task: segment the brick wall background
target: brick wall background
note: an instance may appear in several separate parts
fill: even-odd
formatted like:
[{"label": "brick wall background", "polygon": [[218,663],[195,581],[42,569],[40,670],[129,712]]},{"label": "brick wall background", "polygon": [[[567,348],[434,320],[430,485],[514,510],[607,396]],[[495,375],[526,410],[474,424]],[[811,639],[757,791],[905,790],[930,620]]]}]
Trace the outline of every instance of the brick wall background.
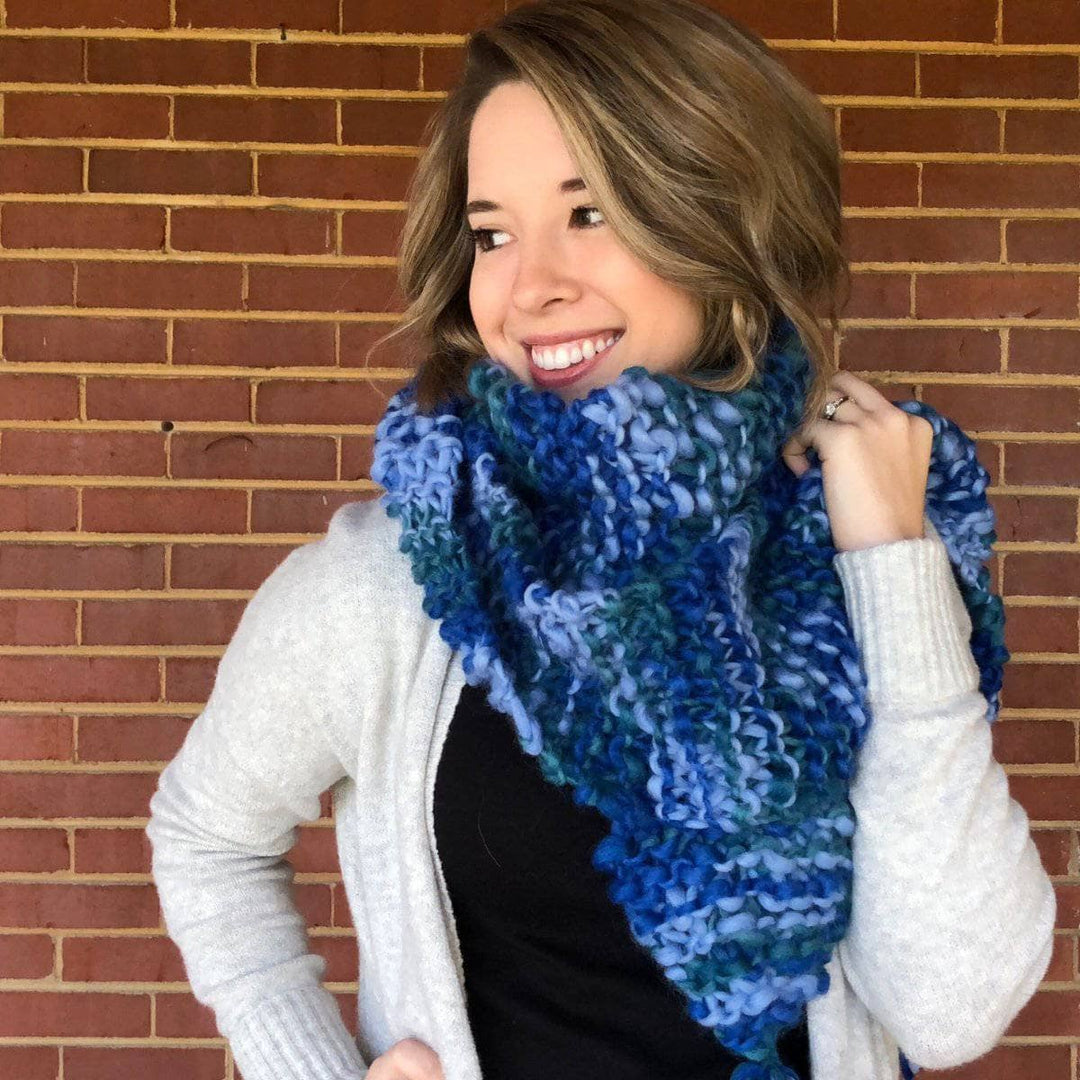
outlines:
[{"label": "brick wall background", "polygon": [[[251,592],[292,547],[317,537],[337,505],[379,493],[368,477],[373,423],[409,372],[391,345],[364,371],[364,350],[395,321],[394,249],[422,125],[459,70],[464,34],[504,10],[501,0],[392,3],[350,0],[0,0],[0,967],[0,1076],[29,1080],[116,1080],[121,1077],[233,1080],[233,1064],[208,1012],[191,998],[177,951],[163,934],[143,831],[150,793],[207,695],[216,663]],[[949,1076],[1076,1079],[1080,992],[1077,966],[1080,671],[1080,9],[1076,0],[727,0],[720,8],[758,29],[833,110],[843,147],[846,214],[856,287],[845,318],[840,362],[896,399],[917,396],[957,420],[977,441],[999,523],[993,570],[1007,605],[1010,662],[994,745],[1059,890],[1060,927],[1048,979],[993,1054]],[[292,858],[313,948],[328,958],[327,980],[352,1025],[356,954],[324,797],[324,818],[304,828]]]}]

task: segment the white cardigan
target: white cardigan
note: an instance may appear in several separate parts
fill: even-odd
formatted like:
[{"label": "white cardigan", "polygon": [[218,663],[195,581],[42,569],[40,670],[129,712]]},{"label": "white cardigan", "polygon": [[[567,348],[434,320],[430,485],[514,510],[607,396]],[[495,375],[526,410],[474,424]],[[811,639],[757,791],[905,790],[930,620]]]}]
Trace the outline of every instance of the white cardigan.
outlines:
[{"label": "white cardigan", "polygon": [[[400,524],[373,498],[337,510],[324,537],[291,552],[253,596],[220,663],[210,699],[159,779],[147,831],[167,931],[180,948],[194,996],[211,1008],[246,1080],[360,1080],[374,1058],[405,1037],[421,1039],[438,1053],[447,1080],[482,1080],[466,1011],[460,950],[435,844],[433,792],[439,756],[464,680],[459,654],[442,641],[398,543]],[[849,794],[856,816],[852,922],[828,964],[830,989],[807,1004],[813,1080],[897,1080],[899,1047],[917,1067],[954,1067],[990,1051],[1037,988],[1050,962],[1056,903],[1021,806],[1010,798],[1006,775],[994,758],[978,670],[968,646],[971,624],[940,537],[926,518],[926,536],[838,554],[834,561],[868,680],[872,722]],[[351,1036],[321,979],[326,961],[308,951],[304,921],[291,900],[292,867],[284,857],[297,840],[296,823],[319,818],[319,796],[331,786],[341,871],[356,931],[359,956],[357,1038]]]}]

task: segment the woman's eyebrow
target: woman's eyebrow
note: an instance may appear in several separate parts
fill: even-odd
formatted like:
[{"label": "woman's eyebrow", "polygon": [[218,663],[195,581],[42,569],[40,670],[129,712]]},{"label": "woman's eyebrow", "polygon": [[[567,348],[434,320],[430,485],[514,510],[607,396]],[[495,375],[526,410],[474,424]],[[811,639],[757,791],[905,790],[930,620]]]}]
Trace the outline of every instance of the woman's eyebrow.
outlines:
[{"label": "woman's eyebrow", "polygon": [[[497,211],[503,209],[499,204],[485,199],[475,199],[468,202],[465,209],[465,216],[478,212],[484,212]],[[558,188],[560,194],[564,194],[584,190],[586,186],[584,180],[578,176],[559,183]]]}]

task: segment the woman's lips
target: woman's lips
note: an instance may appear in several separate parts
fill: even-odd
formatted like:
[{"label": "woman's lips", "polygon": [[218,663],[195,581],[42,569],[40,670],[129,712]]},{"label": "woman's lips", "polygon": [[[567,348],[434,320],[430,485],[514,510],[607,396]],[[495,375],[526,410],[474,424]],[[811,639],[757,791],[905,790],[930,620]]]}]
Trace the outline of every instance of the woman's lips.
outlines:
[{"label": "woman's lips", "polygon": [[565,368],[550,370],[539,367],[532,359],[532,349],[526,346],[530,369],[535,384],[546,389],[560,388],[576,381],[591,370],[602,360],[611,354],[618,345],[624,333],[620,331],[612,345],[597,353],[591,358]]}]

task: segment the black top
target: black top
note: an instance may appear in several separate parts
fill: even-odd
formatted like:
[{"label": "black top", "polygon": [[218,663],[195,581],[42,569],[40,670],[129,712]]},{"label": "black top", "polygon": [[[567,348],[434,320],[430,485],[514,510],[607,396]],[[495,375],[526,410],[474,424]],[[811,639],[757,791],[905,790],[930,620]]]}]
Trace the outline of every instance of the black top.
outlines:
[{"label": "black top", "polygon": [[[464,685],[438,765],[434,798],[434,820],[438,852],[449,892],[462,951],[469,1019],[485,1080],[592,1080],[609,1075],[625,1080],[726,1080],[742,1059],[731,1054],[709,1030],[688,1016],[689,1002],[666,977],[649,952],[632,939],[623,908],[606,895],[607,877],[591,865],[591,854],[611,825],[596,807],[575,805],[569,787],[550,784],[518,741],[511,718],[487,704],[486,689]],[[780,1058],[804,1080],[811,1078],[805,1009],[802,1021],[779,1038]]]}]

